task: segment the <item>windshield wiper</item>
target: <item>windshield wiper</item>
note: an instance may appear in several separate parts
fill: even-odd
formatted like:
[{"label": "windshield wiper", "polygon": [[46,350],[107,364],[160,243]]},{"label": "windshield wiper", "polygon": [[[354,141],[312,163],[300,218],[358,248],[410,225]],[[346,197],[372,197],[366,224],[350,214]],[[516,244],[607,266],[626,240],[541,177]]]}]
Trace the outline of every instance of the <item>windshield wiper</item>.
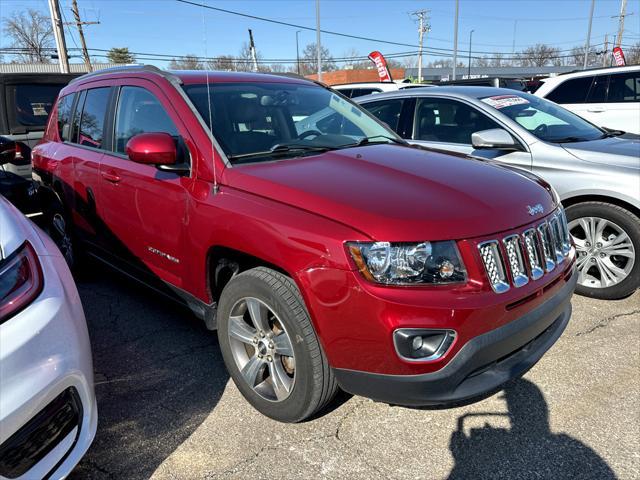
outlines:
[{"label": "windshield wiper", "polygon": [[276,144],[268,150],[227,156],[230,160],[243,159],[265,156],[276,156],[294,152],[321,152],[329,150],[332,147],[322,146],[317,146],[297,144]]},{"label": "windshield wiper", "polygon": [[[348,148],[374,144],[387,143],[388,145],[389,142],[401,145],[407,146],[410,144],[404,140],[390,136],[382,135],[373,135],[375,136],[365,137],[357,142],[352,144],[348,144],[340,146],[339,148]],[[374,140],[379,139],[381,140]]]},{"label": "windshield wiper", "polygon": [[599,138],[607,138],[620,136],[625,134],[626,132],[621,130],[609,129],[605,129],[605,133]]},{"label": "windshield wiper", "polygon": [[551,139],[548,141],[555,143],[570,143],[586,141],[588,141],[583,138],[574,136],[567,136],[569,137],[565,137],[557,139]]}]

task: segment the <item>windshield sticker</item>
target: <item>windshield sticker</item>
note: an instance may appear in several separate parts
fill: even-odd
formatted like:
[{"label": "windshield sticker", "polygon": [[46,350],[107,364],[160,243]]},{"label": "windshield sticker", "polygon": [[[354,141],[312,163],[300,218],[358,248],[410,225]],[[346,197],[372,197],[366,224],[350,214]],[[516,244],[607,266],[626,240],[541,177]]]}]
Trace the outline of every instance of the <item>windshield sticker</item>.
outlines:
[{"label": "windshield sticker", "polygon": [[503,95],[501,96],[497,96],[489,97],[482,99],[483,102],[497,109],[499,109],[516,105],[525,105],[530,103],[526,98],[520,97],[516,95]]}]

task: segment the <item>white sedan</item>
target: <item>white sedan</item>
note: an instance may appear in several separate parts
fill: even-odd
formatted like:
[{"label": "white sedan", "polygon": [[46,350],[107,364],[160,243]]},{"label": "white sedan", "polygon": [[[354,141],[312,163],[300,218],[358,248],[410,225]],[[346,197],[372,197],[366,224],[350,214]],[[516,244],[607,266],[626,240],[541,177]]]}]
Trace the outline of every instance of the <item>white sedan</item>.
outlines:
[{"label": "white sedan", "polygon": [[97,413],[93,382],[93,366],[88,333],[82,305],[73,279],[63,257],[53,242],[5,199],[0,196],[0,479],[64,478],[77,464],[89,447],[95,435],[97,423]]}]

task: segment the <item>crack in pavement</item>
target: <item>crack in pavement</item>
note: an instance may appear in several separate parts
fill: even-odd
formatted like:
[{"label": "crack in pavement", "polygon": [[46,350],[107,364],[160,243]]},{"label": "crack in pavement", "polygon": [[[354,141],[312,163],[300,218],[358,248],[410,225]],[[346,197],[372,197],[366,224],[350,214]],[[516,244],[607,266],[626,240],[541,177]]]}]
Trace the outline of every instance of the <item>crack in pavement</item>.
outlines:
[{"label": "crack in pavement", "polygon": [[640,309],[637,309],[630,312],[626,312],[610,316],[605,318],[600,321],[594,326],[589,329],[578,332],[574,335],[577,337],[590,334],[597,330],[601,328],[607,327],[611,322],[619,318],[627,316],[631,316],[636,314],[640,314]]}]

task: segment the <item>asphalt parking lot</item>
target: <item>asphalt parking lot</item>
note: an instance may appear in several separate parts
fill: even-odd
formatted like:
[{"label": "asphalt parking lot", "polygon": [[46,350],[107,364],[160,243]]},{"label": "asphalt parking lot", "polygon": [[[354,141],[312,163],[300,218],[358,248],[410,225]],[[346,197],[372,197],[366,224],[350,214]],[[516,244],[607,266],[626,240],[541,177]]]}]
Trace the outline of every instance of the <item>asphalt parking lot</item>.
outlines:
[{"label": "asphalt parking lot", "polygon": [[300,425],[282,425],[258,414],[245,402],[225,372],[216,337],[187,312],[99,266],[77,280],[92,338],[99,419],[97,438],[71,478],[156,479],[284,479],[315,478],[346,479],[579,478],[583,479],[640,478],[640,292],[622,301],[604,302],[574,296],[572,321],[560,341],[524,378],[510,383],[505,391],[471,406],[440,410],[417,410],[389,406],[358,397],[342,396],[324,416]]}]

